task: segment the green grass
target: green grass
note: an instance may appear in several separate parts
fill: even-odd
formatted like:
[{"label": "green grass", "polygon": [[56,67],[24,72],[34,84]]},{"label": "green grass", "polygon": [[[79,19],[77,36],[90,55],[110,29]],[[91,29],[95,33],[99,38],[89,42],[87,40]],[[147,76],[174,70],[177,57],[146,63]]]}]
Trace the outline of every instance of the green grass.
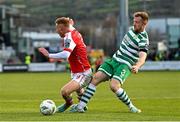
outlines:
[{"label": "green grass", "polygon": [[[90,109],[85,113],[69,113],[68,111],[64,113],[57,113],[51,116],[44,116],[39,113],[39,106],[40,102],[44,99],[52,99],[58,105],[64,102],[62,98],[59,94],[60,89],[70,78],[69,73],[0,73],[0,121],[4,120],[5,121],[34,121],[32,120],[41,121],[81,121],[121,121],[123,120],[128,121],[140,121],[138,120],[147,121],[149,120],[154,121],[180,121],[180,72],[168,72],[141,72],[137,75],[131,75],[127,80],[124,85],[125,89],[135,105],[142,109],[142,114],[136,114],[130,113],[125,105],[116,98],[114,94],[110,91],[109,82],[101,83],[97,88],[97,92],[88,105]],[[76,98],[74,93],[75,100]],[[77,100],[74,101],[77,102]]]}]

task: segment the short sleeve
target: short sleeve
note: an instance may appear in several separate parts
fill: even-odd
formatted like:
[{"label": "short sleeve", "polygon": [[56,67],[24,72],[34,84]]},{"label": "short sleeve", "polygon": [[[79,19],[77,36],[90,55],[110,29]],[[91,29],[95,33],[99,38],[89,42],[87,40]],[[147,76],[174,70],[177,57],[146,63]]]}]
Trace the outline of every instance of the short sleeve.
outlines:
[{"label": "short sleeve", "polygon": [[149,48],[149,41],[147,40],[140,40],[139,45],[139,51],[142,51],[147,52]]},{"label": "short sleeve", "polygon": [[73,51],[76,46],[76,44],[71,35],[71,32],[70,32],[68,33],[67,33],[65,38],[64,39],[64,50],[71,52]]}]

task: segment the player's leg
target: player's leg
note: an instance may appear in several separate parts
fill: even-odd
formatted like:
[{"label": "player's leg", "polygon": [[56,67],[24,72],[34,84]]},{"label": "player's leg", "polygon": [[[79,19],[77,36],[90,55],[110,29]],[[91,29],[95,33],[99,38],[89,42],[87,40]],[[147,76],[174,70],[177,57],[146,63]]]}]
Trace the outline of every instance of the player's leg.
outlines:
[{"label": "player's leg", "polygon": [[[81,98],[82,97],[85,90],[83,89],[85,88],[80,88],[80,89],[76,91],[78,100],[78,102],[80,102]],[[88,107],[86,105],[84,108],[84,111],[88,110]]]},{"label": "player's leg", "polygon": [[120,100],[129,107],[130,111],[134,113],[140,113],[141,111],[141,110],[135,107],[132,103],[132,102],[128,96],[126,92],[122,87],[122,85],[126,78],[130,75],[130,71],[127,66],[123,64],[124,65],[120,65],[116,70],[114,74],[112,80],[111,78],[110,86],[111,90],[115,93],[119,100]]},{"label": "player's leg", "polygon": [[86,89],[81,98],[79,104],[72,107],[70,111],[73,112],[85,112],[84,109],[87,105],[91,98],[92,98],[96,91],[96,86],[103,81],[107,80],[108,78],[108,77],[104,72],[98,71],[93,77],[92,81],[91,82]]},{"label": "player's leg", "polygon": [[57,107],[57,112],[63,112],[69,107],[73,104],[73,102],[72,98],[71,93],[78,90],[79,88],[80,90],[80,87],[79,83],[73,80],[69,82],[61,89],[61,94],[65,101],[65,103]]},{"label": "player's leg", "polygon": [[79,83],[80,87],[80,89],[76,90],[77,96],[79,97],[77,97],[80,102],[80,99],[82,96],[84,92],[84,87],[85,87],[91,82],[92,78],[92,70],[90,69],[88,70],[84,71],[86,72],[77,73],[76,76],[75,74],[73,79],[77,82]]},{"label": "player's leg", "polygon": [[78,100],[79,102],[84,92],[84,88],[80,88],[80,89],[76,91]]},{"label": "player's leg", "polygon": [[83,72],[78,73],[74,73],[70,74],[72,75],[72,80],[61,89],[61,93],[66,102],[67,103],[60,105],[62,106],[57,107],[60,109],[56,109],[60,112],[61,112],[65,111],[68,107],[72,105],[73,102],[72,101],[71,93],[75,91],[77,92],[79,97],[81,97],[83,93],[83,87],[87,86],[91,80],[92,75],[91,77],[92,72],[90,68],[89,70],[87,70]]},{"label": "player's leg", "polygon": [[121,86],[121,85],[118,80],[114,79],[112,79],[110,83],[111,90],[115,93],[119,100],[120,100],[129,107],[130,111],[134,113],[140,113],[141,111],[141,110],[135,107],[132,103],[132,102],[128,96],[126,92]]},{"label": "player's leg", "polygon": [[91,82],[86,89],[78,105],[73,106],[70,111],[73,112],[84,112],[83,109],[86,105],[87,106],[88,103],[94,94],[95,94],[96,90],[96,86],[103,81],[105,81],[109,79],[111,77],[112,73],[112,67],[110,66],[110,62],[112,61],[106,61],[106,62],[102,64],[97,73],[95,73]]}]

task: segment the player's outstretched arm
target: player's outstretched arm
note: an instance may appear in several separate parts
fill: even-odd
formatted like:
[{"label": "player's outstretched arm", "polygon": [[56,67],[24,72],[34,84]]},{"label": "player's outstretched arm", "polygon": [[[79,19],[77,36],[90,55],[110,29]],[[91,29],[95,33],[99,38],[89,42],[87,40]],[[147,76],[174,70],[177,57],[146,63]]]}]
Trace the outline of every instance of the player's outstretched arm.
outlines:
[{"label": "player's outstretched arm", "polygon": [[139,54],[139,58],[138,62],[134,65],[132,67],[131,71],[134,73],[138,73],[139,68],[144,64],[147,56],[147,53],[142,51],[140,51]]},{"label": "player's outstretched arm", "polygon": [[69,51],[65,51],[65,50],[61,52],[57,53],[51,54],[44,48],[40,48],[38,49],[39,51],[40,52],[45,56],[49,58],[56,59],[67,59],[70,55],[71,53]]}]

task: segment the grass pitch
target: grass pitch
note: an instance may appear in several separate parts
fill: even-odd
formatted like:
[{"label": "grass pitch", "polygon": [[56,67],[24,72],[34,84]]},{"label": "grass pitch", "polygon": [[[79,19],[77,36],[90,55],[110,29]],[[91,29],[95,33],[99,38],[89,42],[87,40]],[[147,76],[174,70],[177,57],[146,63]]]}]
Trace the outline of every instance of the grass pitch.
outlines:
[{"label": "grass pitch", "polygon": [[[42,100],[47,99],[52,99],[58,105],[64,102],[62,98],[59,94],[60,89],[70,78],[70,73],[5,73],[0,73],[0,121],[150,121],[180,121],[180,71],[167,71],[165,72],[141,72],[136,75],[131,75],[124,84],[124,88],[135,105],[141,109],[142,109],[142,113],[138,114],[134,114],[129,112],[128,108],[121,102],[120,102],[110,90],[109,86],[109,82],[102,83],[97,87],[97,91],[96,93],[88,105],[90,109],[85,113],[70,113],[67,111],[63,113],[57,113],[51,116],[44,116],[40,114],[39,109],[39,105]],[[74,95],[75,102],[77,102],[75,94]]]}]

